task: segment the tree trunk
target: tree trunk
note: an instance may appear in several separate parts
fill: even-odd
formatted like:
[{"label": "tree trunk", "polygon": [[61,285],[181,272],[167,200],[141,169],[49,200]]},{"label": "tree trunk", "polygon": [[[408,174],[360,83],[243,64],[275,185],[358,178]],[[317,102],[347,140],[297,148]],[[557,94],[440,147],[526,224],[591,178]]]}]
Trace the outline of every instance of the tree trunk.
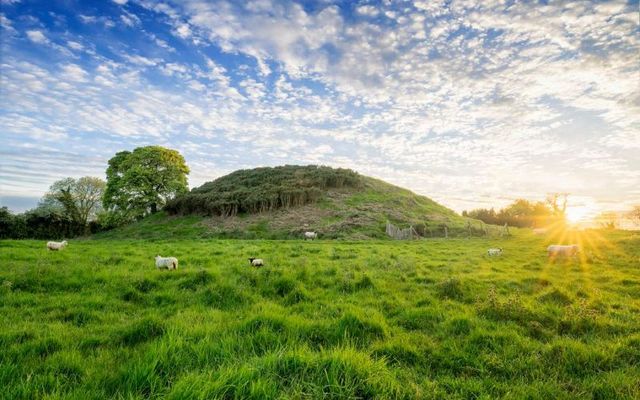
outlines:
[{"label": "tree trunk", "polygon": [[153,214],[157,212],[157,205],[156,203],[152,203],[151,206],[151,213]]}]

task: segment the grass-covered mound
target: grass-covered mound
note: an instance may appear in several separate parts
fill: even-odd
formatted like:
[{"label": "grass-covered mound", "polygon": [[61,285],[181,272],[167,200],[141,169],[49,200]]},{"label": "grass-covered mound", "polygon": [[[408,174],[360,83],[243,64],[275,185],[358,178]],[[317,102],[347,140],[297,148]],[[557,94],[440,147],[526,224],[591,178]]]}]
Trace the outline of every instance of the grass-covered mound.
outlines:
[{"label": "grass-covered mound", "polygon": [[[547,261],[545,238],[519,232],[509,240],[459,239],[404,242],[395,241],[325,242],[238,240],[72,241],[63,252],[48,252],[42,241],[0,241],[0,399],[567,399],[640,399],[640,269],[640,235],[611,232],[584,240],[584,252],[577,261]],[[176,271],[156,271],[153,255],[178,256],[181,268]],[[258,270],[248,265],[247,256],[262,256],[266,266]],[[487,247],[504,247],[502,257],[487,258]]]},{"label": "grass-covered mound", "polygon": [[[426,197],[376,179],[360,175],[351,170],[312,166],[285,166],[281,167],[240,170],[194,189],[189,193],[172,201],[167,205],[165,213],[153,215],[137,223],[98,235],[99,237],[126,238],[196,237],[239,238],[249,239],[260,238],[274,239],[299,238],[304,230],[318,231],[321,238],[337,238],[354,239],[385,238],[385,226],[388,221],[400,227],[413,226],[424,237],[442,237],[446,226],[450,236],[467,235],[467,219]],[[472,224],[476,229],[480,223],[476,221]]]}]

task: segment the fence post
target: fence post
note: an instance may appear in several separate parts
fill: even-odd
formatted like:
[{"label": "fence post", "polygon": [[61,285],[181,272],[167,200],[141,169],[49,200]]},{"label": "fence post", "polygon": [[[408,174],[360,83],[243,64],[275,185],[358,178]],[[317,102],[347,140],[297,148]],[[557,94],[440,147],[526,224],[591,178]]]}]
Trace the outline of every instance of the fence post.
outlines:
[{"label": "fence post", "polygon": [[509,223],[505,222],[502,232],[502,236],[510,236],[510,234],[508,224]]},{"label": "fence post", "polygon": [[444,228],[445,236],[445,238],[448,238],[448,229],[446,225]]}]

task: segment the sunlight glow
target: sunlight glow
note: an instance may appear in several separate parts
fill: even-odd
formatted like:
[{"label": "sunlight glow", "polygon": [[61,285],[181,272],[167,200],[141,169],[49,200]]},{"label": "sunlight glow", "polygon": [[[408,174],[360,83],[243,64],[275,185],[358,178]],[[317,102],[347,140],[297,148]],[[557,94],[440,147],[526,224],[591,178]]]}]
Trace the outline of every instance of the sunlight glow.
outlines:
[{"label": "sunlight glow", "polygon": [[566,215],[568,222],[575,224],[581,222],[585,222],[587,218],[591,212],[590,208],[585,206],[576,206],[572,207],[568,207],[566,211]]}]

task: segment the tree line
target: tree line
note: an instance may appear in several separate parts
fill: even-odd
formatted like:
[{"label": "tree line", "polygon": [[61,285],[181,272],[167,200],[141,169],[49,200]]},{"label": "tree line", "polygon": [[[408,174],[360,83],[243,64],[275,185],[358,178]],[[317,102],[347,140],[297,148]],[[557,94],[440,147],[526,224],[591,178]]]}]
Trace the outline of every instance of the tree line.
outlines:
[{"label": "tree line", "polygon": [[138,147],[132,151],[119,152],[109,160],[106,172],[106,182],[97,177],[67,178],[54,182],[35,208],[20,214],[12,214],[7,207],[0,208],[0,238],[37,238],[48,239],[65,238],[89,234],[123,225],[142,218],[161,209],[169,200],[188,191],[187,178],[189,170],[182,155],[178,151],[158,146]]},{"label": "tree line", "polygon": [[554,193],[549,195],[545,201],[540,201],[534,202],[524,199],[518,199],[509,205],[497,211],[493,208],[488,209],[482,208],[462,212],[463,216],[480,220],[488,224],[501,225],[508,224],[509,226],[522,227],[535,227],[546,226],[551,224],[565,221],[565,217],[567,204],[567,194],[558,193]]},{"label": "tree line", "polygon": [[116,153],[108,162],[105,181],[97,177],[67,178],[54,182],[35,208],[20,214],[13,214],[5,207],[0,208],[0,238],[25,238],[58,239],[90,234],[128,224],[163,209],[173,214],[188,213],[228,216],[244,213],[256,213],[317,202],[326,188],[356,187],[362,185],[361,176],[352,170],[319,166],[294,166],[268,167],[237,171],[208,183],[189,192],[187,182],[189,170],[182,155],[178,151],[156,146],[147,146]]}]

